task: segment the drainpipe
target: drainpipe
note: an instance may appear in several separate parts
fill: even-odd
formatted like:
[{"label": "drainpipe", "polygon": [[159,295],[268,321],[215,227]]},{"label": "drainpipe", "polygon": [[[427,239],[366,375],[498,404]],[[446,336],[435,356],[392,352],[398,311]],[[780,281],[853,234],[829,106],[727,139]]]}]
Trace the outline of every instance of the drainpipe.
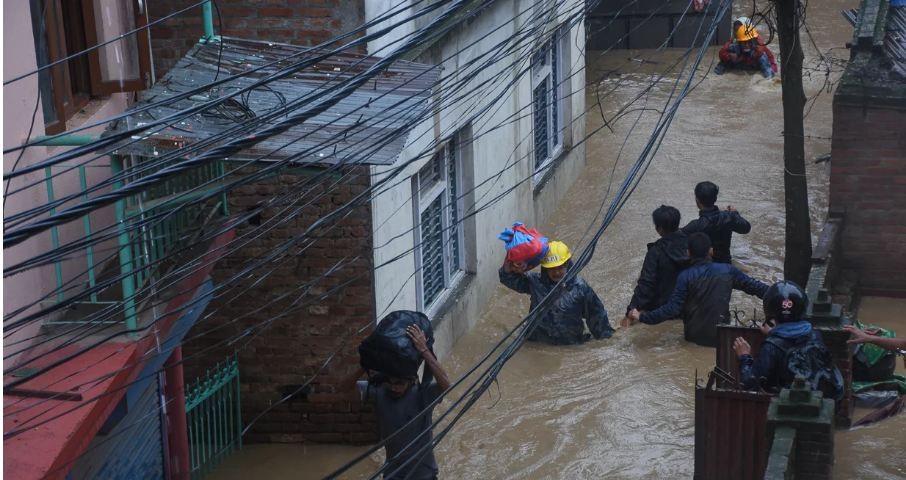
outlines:
[{"label": "drainpipe", "polygon": [[186,414],[184,375],[181,346],[177,346],[173,351],[165,368],[166,383],[165,388],[165,397],[168,402],[167,415],[168,427],[167,431],[169,451],[167,457],[169,475],[167,480],[190,480],[190,464]]},{"label": "drainpipe", "polygon": [[65,135],[59,135],[51,136],[43,135],[31,138],[29,143],[33,143],[37,146],[79,146],[91,143],[100,139],[100,137],[96,135],[84,135],[69,134]]},{"label": "drainpipe", "polygon": [[210,41],[215,38],[214,31],[213,20],[212,1],[207,1],[202,6],[204,34],[201,40]]}]

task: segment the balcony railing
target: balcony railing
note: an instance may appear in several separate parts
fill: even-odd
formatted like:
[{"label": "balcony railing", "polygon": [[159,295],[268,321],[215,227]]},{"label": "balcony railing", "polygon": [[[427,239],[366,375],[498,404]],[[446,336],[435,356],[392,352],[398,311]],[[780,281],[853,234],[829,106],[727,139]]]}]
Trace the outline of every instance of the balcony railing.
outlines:
[{"label": "balcony railing", "polygon": [[[114,206],[117,254],[109,261],[96,261],[98,246],[93,240],[91,215],[82,216],[84,255],[62,256],[54,261],[56,288],[54,302],[64,302],[73,289],[65,279],[65,272],[75,266],[65,264],[85,258],[78,277],[83,278],[90,294],[80,296],[68,313],[48,324],[68,324],[84,322],[87,313],[96,313],[90,317],[94,323],[124,323],[126,330],[133,331],[139,327],[140,308],[146,301],[154,299],[160,289],[156,282],[175,266],[174,253],[190,246],[198,240],[202,225],[216,216],[227,214],[226,193],[210,194],[220,189],[224,171],[223,161],[217,161],[193,168],[137,194],[116,202]],[[110,168],[115,190],[157,172],[173,163],[159,162],[152,157],[111,155]],[[55,188],[64,176],[58,175],[49,167],[44,170],[48,202],[55,202]],[[87,200],[88,179],[85,164],[77,167],[80,188]],[[60,249],[61,232],[59,227],[53,227],[50,232],[53,250]],[[99,309],[108,309],[107,314],[97,315]],[[199,201],[207,195],[217,200]],[[62,165],[54,168],[73,169]]]}]

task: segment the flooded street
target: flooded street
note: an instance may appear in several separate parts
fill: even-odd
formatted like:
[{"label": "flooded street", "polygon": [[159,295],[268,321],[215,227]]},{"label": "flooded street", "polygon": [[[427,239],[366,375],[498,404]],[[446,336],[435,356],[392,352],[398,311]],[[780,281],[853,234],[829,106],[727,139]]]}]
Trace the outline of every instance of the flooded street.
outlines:
[{"label": "flooded street", "polygon": [[[506,366],[498,381],[436,450],[442,478],[580,479],[691,478],[693,473],[693,388],[696,371],[703,376],[715,363],[715,350],[684,342],[679,321],[620,330],[612,338],[573,347],[555,347],[527,344]],[[697,215],[692,189],[698,181],[711,180],[720,186],[719,206],[732,205],[753,224],[751,234],[734,236],[732,255],[748,274],[768,283],[782,278],[784,229],[781,84],[755,74],[708,75],[686,99],[644,179],[598,245],[595,258],[581,274],[600,295],[616,327],[628,303],[645,253],[645,244],[657,239],[649,213],[663,203],[680,208],[684,224]],[[602,126],[602,111],[614,131],[603,129],[587,142],[588,166],[549,224],[538,226],[550,237],[564,241],[576,251],[587,244],[586,234],[612,181],[611,195],[643,148],[677,76],[670,73],[615,123],[612,117],[682,53],[680,48],[666,52],[640,51],[587,52],[587,106],[592,107],[602,95],[602,109],[592,108],[587,117],[588,132]],[[210,478],[318,478],[354,455],[359,448],[320,446],[252,445],[220,467]],[[836,478],[905,478],[906,414],[873,427],[836,434]],[[802,38],[810,75],[805,80],[806,95],[813,98],[806,121],[806,153],[814,236],[827,209],[828,163],[815,164],[812,159],[830,152],[832,94],[825,89],[825,68],[809,37]],[[477,327],[461,339],[444,363],[454,378],[467,370],[527,313],[529,298],[500,288]],[[840,9],[858,7],[858,1],[827,0],[809,5],[808,26],[821,52],[836,57],[830,82],[836,79],[849,52],[842,46],[852,38],[852,27],[840,16]],[[760,301],[735,293],[733,305],[750,314]],[[880,324],[903,308],[881,305],[874,314]],[[713,68],[716,49],[704,59],[703,70]],[[885,323],[906,335],[906,322]],[[737,7],[734,16],[748,13]],[[379,458],[366,467],[377,468]],[[776,37],[770,47],[778,52]]]},{"label": "flooded street", "polygon": [[[849,431],[838,432],[835,438],[836,446],[835,450],[836,456],[835,477],[839,479],[859,478],[864,479],[883,479],[906,478],[906,434],[906,415],[901,415],[874,425]],[[895,330],[900,337],[906,335],[906,318],[903,314],[906,309],[906,299],[868,297],[861,300],[859,308],[859,319],[864,323],[878,325]],[[906,375],[906,371],[902,359],[898,359],[896,374]],[[857,409],[853,419],[858,419],[870,412],[870,410]]]}]

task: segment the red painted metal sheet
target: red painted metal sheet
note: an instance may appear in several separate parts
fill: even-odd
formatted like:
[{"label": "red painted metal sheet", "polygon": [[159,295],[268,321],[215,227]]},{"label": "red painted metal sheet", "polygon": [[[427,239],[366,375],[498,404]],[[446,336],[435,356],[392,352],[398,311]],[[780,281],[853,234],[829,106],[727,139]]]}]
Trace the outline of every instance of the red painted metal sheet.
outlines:
[{"label": "red painted metal sheet", "polygon": [[[63,468],[67,459],[75,458],[91,441],[125,391],[122,387],[130,379],[128,366],[135,359],[136,343],[108,343],[97,347],[54,369],[23,384],[23,388],[63,390],[78,388],[84,400],[80,402],[4,395],[4,433],[20,430],[23,426],[37,425],[32,428],[4,441],[4,477],[21,479],[63,478],[69,469]],[[80,347],[74,345],[41,359],[48,363],[72,353]],[[82,383],[106,376],[107,378],[91,385],[79,387]]]},{"label": "red painted metal sheet", "polygon": [[762,478],[767,464],[770,443],[767,437],[767,410],[772,397],[766,394],[697,386],[695,406],[695,469],[694,478],[698,480],[726,479],[753,480]]},{"label": "red painted metal sheet", "polygon": [[[4,394],[4,434],[20,432],[4,441],[4,476],[18,480],[63,479],[74,463],[86,449],[126,391],[126,387],[140,374],[146,358],[144,354],[156,349],[156,335],[147,335],[136,341],[107,342],[84,352],[59,366],[22,384],[22,388],[37,390],[70,390],[74,388],[83,396],[83,401],[57,400],[17,396]],[[231,228],[214,239],[196,271],[174,288],[181,293],[167,303],[164,316],[157,322],[159,337],[165,337],[183,312],[182,306],[189,302],[211,271],[223,248],[236,234]],[[41,356],[40,362],[29,363],[31,367],[40,367],[70,356],[85,345],[74,344],[63,349]]]},{"label": "red painted metal sheet", "polygon": [[167,443],[168,449],[167,480],[190,480],[190,454],[188,440],[188,432],[186,420],[185,399],[185,383],[182,362],[182,351],[180,346],[173,351],[166,367],[166,377],[165,396],[170,402],[167,409],[167,417],[169,425],[167,431],[168,439]]},{"label": "red painted metal sheet", "polygon": [[[752,346],[752,354],[756,355],[760,349],[765,337],[763,333],[757,328],[724,325],[718,325],[718,342],[716,350],[716,363],[717,367],[730,375],[737,380],[739,376],[739,364],[737,356],[732,347],[734,341],[738,336],[743,338]],[[717,384],[723,388],[734,388],[737,386],[726,382],[721,382]]]}]

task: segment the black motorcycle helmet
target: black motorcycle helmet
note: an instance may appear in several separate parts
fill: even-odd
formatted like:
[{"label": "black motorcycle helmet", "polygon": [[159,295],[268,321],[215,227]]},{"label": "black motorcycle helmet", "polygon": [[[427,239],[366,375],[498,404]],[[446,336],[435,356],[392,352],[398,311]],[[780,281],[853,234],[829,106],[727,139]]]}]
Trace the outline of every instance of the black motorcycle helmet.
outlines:
[{"label": "black motorcycle helmet", "polygon": [[806,311],[809,301],[807,296],[803,289],[796,283],[789,281],[781,281],[774,284],[768,289],[763,298],[763,307],[766,318],[781,323],[797,321],[801,320]]}]

